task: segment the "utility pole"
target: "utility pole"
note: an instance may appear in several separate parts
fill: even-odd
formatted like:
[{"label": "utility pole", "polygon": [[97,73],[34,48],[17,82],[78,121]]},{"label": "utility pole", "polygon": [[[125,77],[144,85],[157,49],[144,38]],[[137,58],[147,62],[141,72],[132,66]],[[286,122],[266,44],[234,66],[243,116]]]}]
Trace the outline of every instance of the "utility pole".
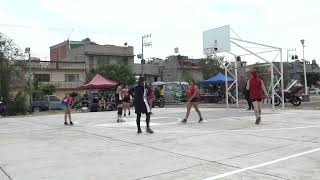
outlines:
[{"label": "utility pole", "polygon": [[289,52],[292,51],[296,51],[296,48],[292,49],[293,48],[289,49],[291,48],[287,49],[287,56],[286,71],[286,75],[288,79],[286,81],[288,82],[286,82],[288,86],[289,82],[288,81],[290,80],[289,65]]},{"label": "utility pole", "polygon": [[32,88],[31,73],[31,52],[30,47],[26,47],[28,48],[25,48],[25,53],[29,54],[28,55],[29,72],[29,79],[28,77],[29,83],[28,81],[29,87],[29,101],[31,104],[32,98]]},{"label": "utility pole", "polygon": [[152,42],[144,42],[144,39],[151,37],[151,34],[146,34],[142,36],[142,47],[141,62],[141,73],[143,77],[144,75],[144,66],[145,62],[144,57],[144,48],[145,46],[148,47],[152,45]]},{"label": "utility pole", "polygon": [[305,45],[304,44],[305,40],[303,39],[299,41],[301,42],[303,49],[303,61],[304,75],[304,81],[305,91],[305,95],[308,95],[307,83],[306,70],[306,64],[304,52]]}]

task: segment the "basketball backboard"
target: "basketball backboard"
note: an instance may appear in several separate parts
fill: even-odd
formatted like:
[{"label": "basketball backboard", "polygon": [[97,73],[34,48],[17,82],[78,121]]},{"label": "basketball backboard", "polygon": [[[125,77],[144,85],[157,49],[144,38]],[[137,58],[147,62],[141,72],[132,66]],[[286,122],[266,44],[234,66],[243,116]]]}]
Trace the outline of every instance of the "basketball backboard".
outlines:
[{"label": "basketball backboard", "polygon": [[231,50],[230,39],[230,25],[225,25],[227,26],[224,26],[216,28],[209,30],[203,32],[203,46],[204,52],[207,56],[208,49],[210,51],[214,51],[215,53],[226,52],[230,51]]}]

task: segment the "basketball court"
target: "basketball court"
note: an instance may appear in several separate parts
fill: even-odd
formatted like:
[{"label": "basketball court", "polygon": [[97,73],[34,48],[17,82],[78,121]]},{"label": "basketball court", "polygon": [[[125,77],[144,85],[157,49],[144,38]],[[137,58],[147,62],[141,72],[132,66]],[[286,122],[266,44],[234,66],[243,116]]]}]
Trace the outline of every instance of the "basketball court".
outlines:
[{"label": "basketball court", "polygon": [[27,116],[4,118],[0,119],[0,179],[4,180],[69,179],[85,180],[114,179],[124,180],[145,179],[179,179],[183,180],[208,179],[272,179],[276,180],[287,179],[318,179],[320,175],[319,163],[320,159],[320,112],[311,110],[278,110],[266,109],[263,114],[262,121],[258,126],[254,124],[255,119],[252,111],[247,111],[242,109],[206,108],[201,109],[206,122],[197,123],[198,117],[193,110],[187,125],[179,122],[185,115],[185,108],[158,108],[153,110],[151,123],[154,134],[136,135],[135,116],[129,117],[125,123],[115,123],[116,112],[76,113],[72,115],[75,126],[63,126],[63,114],[40,116]]}]

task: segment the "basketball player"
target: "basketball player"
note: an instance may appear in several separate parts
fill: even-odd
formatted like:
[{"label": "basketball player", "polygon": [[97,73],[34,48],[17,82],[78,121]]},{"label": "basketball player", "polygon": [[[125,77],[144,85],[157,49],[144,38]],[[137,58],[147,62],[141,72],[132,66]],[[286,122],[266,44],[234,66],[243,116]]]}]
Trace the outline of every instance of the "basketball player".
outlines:
[{"label": "basketball player", "polygon": [[263,82],[258,76],[257,72],[254,69],[251,73],[251,77],[247,82],[247,87],[246,87],[250,92],[250,99],[253,104],[255,108],[254,108],[256,119],[256,120],[255,124],[259,124],[261,120],[261,103],[264,98],[267,97],[268,94],[265,87]]},{"label": "basketball player", "polygon": [[144,78],[142,77],[140,77],[138,81],[138,85],[134,88],[135,108],[135,112],[137,115],[136,121],[138,132],[137,130],[138,135],[142,133],[140,125],[141,114],[146,114],[146,132],[151,134],[153,132],[150,127],[150,108],[149,104],[147,100],[146,93],[147,93],[146,90],[147,88],[145,83],[144,82]]},{"label": "basketball player", "polygon": [[203,119],[200,111],[198,106],[199,100],[199,91],[197,86],[196,85],[194,80],[190,80],[189,82],[188,91],[188,97],[187,108],[187,112],[185,118],[180,122],[185,123],[187,123],[188,118],[190,113],[190,111],[192,107],[192,105],[198,114],[199,116],[199,123],[203,121]]},{"label": "basketball player", "polygon": [[123,92],[122,90],[123,86],[120,82],[119,85],[116,90],[115,98],[117,106],[118,113],[117,114],[117,122],[126,122],[122,119],[123,103]]}]

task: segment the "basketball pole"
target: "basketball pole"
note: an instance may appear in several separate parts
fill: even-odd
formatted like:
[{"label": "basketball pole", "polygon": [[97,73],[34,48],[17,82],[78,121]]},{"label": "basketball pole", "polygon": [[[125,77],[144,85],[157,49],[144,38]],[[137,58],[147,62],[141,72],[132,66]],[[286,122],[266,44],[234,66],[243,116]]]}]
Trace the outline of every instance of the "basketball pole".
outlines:
[{"label": "basketball pole", "polygon": [[228,72],[227,74],[227,69],[226,64],[224,70],[225,68],[225,85],[226,91],[225,89],[226,93],[226,104],[228,110],[229,108],[229,90],[227,78]]},{"label": "basketball pole", "polygon": [[[271,68],[270,67],[271,81],[271,90],[272,106],[273,110],[275,108],[274,103],[274,94],[275,90],[274,78],[273,69],[276,68],[279,73],[279,70],[274,66],[273,61],[270,61],[262,57],[246,48],[242,46],[234,41],[230,40],[231,43],[244,50],[255,56],[260,59],[270,64]],[[271,46],[258,43],[256,43],[248,41],[238,39],[234,38],[229,38],[237,41],[241,41],[247,43],[263,46],[276,49],[280,52],[281,56],[280,58],[282,59],[282,57],[281,48],[279,48]],[[281,97],[283,103],[284,101],[283,100],[284,98],[283,87],[282,85],[281,91],[282,89]],[[283,82],[283,68],[282,71],[280,73],[281,78],[280,78]],[[276,86],[278,83],[277,81]],[[279,63],[282,64],[282,62]],[[284,107],[284,102],[283,104]]]},{"label": "basketball pole", "polygon": [[272,105],[272,109],[275,109],[274,92],[275,92],[274,89],[274,71],[272,70],[274,70],[273,66],[273,62],[270,62],[270,66],[271,70],[270,75],[271,73],[271,83],[272,87],[271,92]]},{"label": "basketball pole", "polygon": [[286,108],[285,107],[284,98],[284,81],[283,70],[284,72],[283,65],[283,59],[282,54],[283,56],[282,51],[282,49],[280,49],[280,60],[281,76],[282,74],[281,79],[281,94],[282,98],[281,96],[282,102],[282,109]]},{"label": "basketball pole", "polygon": [[232,76],[235,78],[236,90],[236,107],[238,110],[239,106],[239,97],[238,82],[238,68],[237,59],[237,55],[231,52],[227,52],[230,54],[234,56],[235,62],[235,75]]},{"label": "basketball pole", "polygon": [[225,71],[225,79],[226,77],[225,82],[225,93],[226,99],[225,97],[226,101],[226,106],[228,110],[229,108],[229,101],[228,103],[229,97],[228,89],[227,74],[227,68],[226,64],[222,61],[220,59],[216,54],[214,49],[213,48],[212,53],[217,60],[222,64]]},{"label": "basketball pole", "polygon": [[[234,45],[248,53],[250,53],[246,55],[251,55],[266,62],[266,66],[270,66],[270,73],[271,81],[269,90],[268,95],[271,94],[272,102],[272,108],[275,108],[274,102],[275,96],[282,99],[282,109],[285,106],[284,101],[284,84],[283,67],[282,50],[281,48],[263,44],[250,41],[244,40],[240,38],[236,38],[230,37],[230,25],[226,25],[228,26],[224,26],[209,30],[203,32],[203,40],[204,50],[206,54],[210,56],[214,55],[215,58],[221,63],[223,68],[225,72],[225,76],[228,77],[228,73],[237,79],[228,87],[228,79],[225,80],[226,92],[225,91],[227,109],[229,109],[229,103],[228,101],[230,96],[237,101],[237,109],[238,107],[238,100],[239,96],[238,91],[238,65],[236,59],[237,55],[233,54],[231,51],[230,43]],[[234,66],[235,70],[235,74],[229,70],[229,66],[232,62],[224,61],[218,58],[217,54],[217,53],[225,52],[235,56],[235,64]],[[254,52],[248,48],[245,47],[241,44],[244,43],[270,48],[268,51],[258,52]],[[260,55],[261,53],[278,52],[272,61],[269,57],[264,58]],[[236,98],[229,92],[234,84],[236,85]],[[275,61],[280,53],[280,68],[275,65]],[[276,90],[278,90],[281,89],[281,94],[276,93]],[[215,40],[213,47],[210,40]],[[276,80],[274,79],[280,75],[280,78]],[[218,43],[222,45],[218,47]],[[228,62],[228,64],[225,63]]]},{"label": "basketball pole", "polygon": [[236,107],[238,110],[239,106],[239,94],[238,91],[239,93],[238,88],[238,66],[237,68],[238,65],[237,56],[235,56],[235,73],[236,79],[235,77],[236,85]]},{"label": "basketball pole", "polygon": [[252,44],[253,44],[266,47],[274,49],[280,50],[281,48],[268,45],[263,44],[250,41],[239,39],[230,37],[231,40],[234,40],[247,43]]}]

